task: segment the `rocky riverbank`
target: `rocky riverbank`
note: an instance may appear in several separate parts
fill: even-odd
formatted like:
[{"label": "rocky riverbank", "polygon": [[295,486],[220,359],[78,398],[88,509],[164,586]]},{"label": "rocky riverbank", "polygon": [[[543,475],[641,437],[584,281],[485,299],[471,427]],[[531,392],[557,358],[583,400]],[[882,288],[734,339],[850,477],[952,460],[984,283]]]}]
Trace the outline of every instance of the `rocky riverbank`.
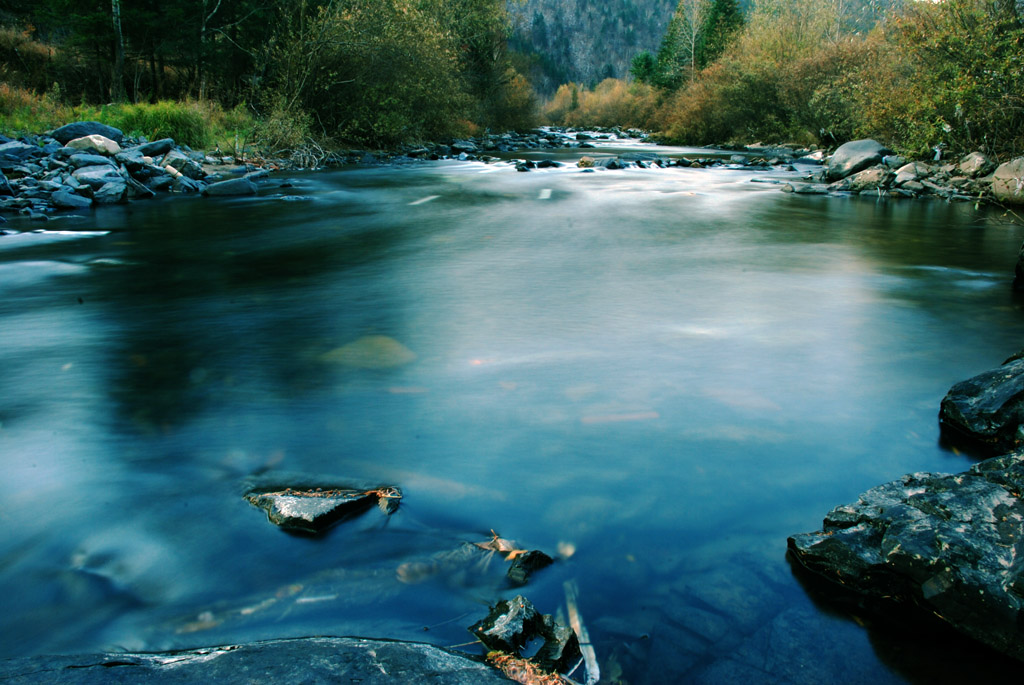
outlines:
[{"label": "rocky riverbank", "polygon": [[1020,449],[1024,432],[1024,362],[1018,354],[999,367],[953,386],[941,404],[939,419],[945,438],[966,448],[1004,454],[979,462],[965,472],[953,474],[912,473],[862,494],[856,503],[835,507],[825,518],[822,530],[789,538],[789,553],[805,568],[841,585],[843,594],[852,591],[890,605],[911,606],[946,622],[958,631],[1016,659],[1024,660],[1024,454]]}]

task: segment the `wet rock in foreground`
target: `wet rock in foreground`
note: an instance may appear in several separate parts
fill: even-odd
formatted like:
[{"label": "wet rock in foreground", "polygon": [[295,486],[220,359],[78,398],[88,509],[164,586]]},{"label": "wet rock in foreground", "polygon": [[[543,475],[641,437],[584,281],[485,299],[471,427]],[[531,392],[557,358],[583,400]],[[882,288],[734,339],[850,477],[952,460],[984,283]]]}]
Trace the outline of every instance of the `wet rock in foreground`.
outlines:
[{"label": "wet rock in foreground", "polygon": [[395,511],[402,496],[400,490],[392,486],[363,491],[351,489],[297,489],[287,488],[277,491],[256,491],[247,493],[244,498],[255,506],[265,510],[271,523],[289,531],[310,534],[321,533],[339,521],[361,514],[376,505],[389,515]]},{"label": "wet rock in foreground", "polygon": [[789,538],[790,553],[804,567],[861,594],[919,608],[947,622],[957,630],[1015,658],[1024,660],[1024,553],[1024,511],[1024,452],[989,459],[960,474],[912,474],[865,492],[856,503],[837,507],[826,516],[822,530]]},{"label": "wet rock in foreground", "polygon": [[975,376],[952,387],[941,403],[939,417],[941,426],[948,436],[998,453],[1009,451],[1021,445],[1024,439],[1024,360],[1011,358],[1001,367]]},{"label": "wet rock in foreground", "polygon": [[33,685],[43,682],[59,685],[105,685],[125,683],[150,683],[158,685],[177,683],[324,683],[357,682],[367,685],[389,685],[393,683],[444,683],[452,685],[471,685],[508,682],[505,678],[485,664],[465,656],[426,644],[350,638],[306,638],[272,641],[159,654],[112,654],[19,658],[0,661],[0,681],[10,685]]}]

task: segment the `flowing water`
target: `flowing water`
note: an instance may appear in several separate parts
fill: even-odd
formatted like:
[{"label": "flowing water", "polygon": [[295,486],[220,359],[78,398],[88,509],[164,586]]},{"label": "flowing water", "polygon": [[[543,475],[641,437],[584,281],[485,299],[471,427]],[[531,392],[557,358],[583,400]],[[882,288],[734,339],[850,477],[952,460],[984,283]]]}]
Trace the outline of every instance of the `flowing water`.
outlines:
[{"label": "flowing water", "polygon": [[[451,161],[392,168],[357,168],[273,178],[256,198],[174,198],[114,207],[44,225],[10,222],[20,233],[0,237],[0,456],[3,472],[0,550],[0,656],[107,650],[158,650],[311,634],[362,635],[460,645],[495,600],[522,592],[547,614],[561,610],[566,580],[578,583],[580,607],[608,682],[899,683],[996,676],[1014,666],[928,627],[902,628],[828,601],[789,567],[786,536],[817,529],[826,511],[908,471],[964,471],[972,459],[940,444],[936,414],[949,386],[998,364],[1023,344],[1024,318],[1008,283],[1024,232],[985,209],[928,201],[793,196],[750,179],[795,176],[740,168],[582,171],[572,166],[517,174],[510,165]],[[390,518],[375,509],[317,539],[284,534],[240,496],[254,473],[283,482],[304,473],[331,483],[367,482],[403,488],[402,508]],[[560,558],[521,588],[508,587],[501,558],[485,566],[448,560],[464,541],[487,541],[492,532]]]}]

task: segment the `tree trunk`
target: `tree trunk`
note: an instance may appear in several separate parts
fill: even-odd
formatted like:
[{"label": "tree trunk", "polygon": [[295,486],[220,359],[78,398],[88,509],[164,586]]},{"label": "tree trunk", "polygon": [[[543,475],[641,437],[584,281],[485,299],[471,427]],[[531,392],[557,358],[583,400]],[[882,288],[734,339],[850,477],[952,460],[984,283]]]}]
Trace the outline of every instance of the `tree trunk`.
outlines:
[{"label": "tree trunk", "polygon": [[115,56],[112,75],[111,98],[114,102],[121,102],[125,100],[124,79],[124,64],[125,58],[123,37],[121,23],[121,0],[111,0],[112,17],[115,40]]}]

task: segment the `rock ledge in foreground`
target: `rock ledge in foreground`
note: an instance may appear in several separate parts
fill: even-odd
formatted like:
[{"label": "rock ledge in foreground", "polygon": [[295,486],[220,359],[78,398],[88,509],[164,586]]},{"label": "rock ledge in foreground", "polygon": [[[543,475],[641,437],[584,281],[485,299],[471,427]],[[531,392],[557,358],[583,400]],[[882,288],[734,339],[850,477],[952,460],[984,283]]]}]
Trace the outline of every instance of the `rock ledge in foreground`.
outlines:
[{"label": "rock ledge in foreground", "polygon": [[1015,453],[982,461],[960,475],[914,473],[864,492],[856,503],[837,507],[828,514],[821,531],[793,536],[788,540],[791,555],[806,568],[859,593],[879,599],[915,606],[944,620],[959,631],[1015,658],[1024,660],[1024,501],[1024,453]]},{"label": "rock ledge in foreground", "polygon": [[390,685],[394,683],[432,683],[452,685],[472,685],[510,682],[494,670],[474,659],[427,644],[351,638],[322,638],[280,640],[156,654],[105,654],[78,656],[46,656],[0,660],[0,681],[8,685],[35,685],[43,681],[54,685],[100,685],[146,683],[157,685],[184,683],[342,683],[357,682],[366,685]]}]

